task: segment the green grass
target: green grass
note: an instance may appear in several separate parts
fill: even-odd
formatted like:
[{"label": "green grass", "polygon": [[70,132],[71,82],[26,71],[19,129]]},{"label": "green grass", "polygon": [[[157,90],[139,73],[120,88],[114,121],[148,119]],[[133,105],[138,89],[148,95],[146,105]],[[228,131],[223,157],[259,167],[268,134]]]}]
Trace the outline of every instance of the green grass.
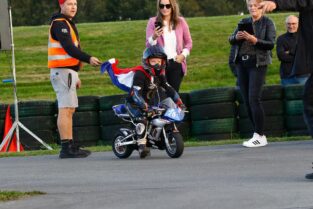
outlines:
[{"label": "green grass", "polygon": [[[192,90],[221,86],[234,86],[235,80],[228,67],[228,56],[230,47],[228,41],[228,37],[232,32],[242,16],[221,16],[219,17],[209,17],[187,18],[193,40],[193,47],[191,55],[188,59],[188,74],[184,80],[181,88],[183,92],[188,92]],[[48,30],[49,26],[39,26],[35,27],[14,27],[14,34],[16,61],[17,83],[19,100],[54,100],[55,96],[49,80],[49,71],[47,67],[47,48]],[[138,65],[141,61],[141,56],[145,46],[145,31],[147,20],[143,21],[135,21],[92,23],[78,24],[82,46],[85,51],[99,58],[104,61],[114,57],[120,59],[120,67],[129,67]],[[80,73],[82,83],[82,87],[77,94],[82,95],[98,95],[100,96],[120,93],[122,92],[112,85],[107,75],[99,75],[99,68],[93,68],[87,65]],[[267,75],[267,84],[279,84],[279,62],[273,49],[273,63],[269,68]],[[0,53],[0,80],[11,77],[10,60],[10,54],[6,53]],[[13,99],[12,93],[13,89],[12,84],[4,84],[0,83],[0,103],[12,103]],[[271,14],[270,17],[275,21],[277,28],[277,34],[279,35],[285,32],[284,25],[284,20],[287,14]]]},{"label": "green grass", "polygon": [[2,202],[16,200],[33,196],[41,195],[45,194],[44,192],[36,191],[27,192],[11,191],[1,191],[0,189],[0,202]]},{"label": "green grass", "polygon": [[[200,140],[194,138],[190,138],[184,143],[186,148],[187,147],[206,146],[213,146],[231,144],[241,144],[243,140],[244,139],[229,139],[225,140],[207,141],[198,141]],[[9,157],[21,157],[30,156],[51,155],[55,155],[59,154],[60,148],[56,145],[54,144],[50,146],[52,146],[54,150],[44,150],[26,151],[18,153],[0,153],[0,158]],[[268,138],[269,143],[270,142],[274,142],[293,141],[309,140],[312,138],[308,136],[295,136],[293,137],[272,137]],[[100,146],[96,146],[90,147],[85,148],[93,152],[99,152],[112,151],[111,146],[109,145],[104,145]]]}]

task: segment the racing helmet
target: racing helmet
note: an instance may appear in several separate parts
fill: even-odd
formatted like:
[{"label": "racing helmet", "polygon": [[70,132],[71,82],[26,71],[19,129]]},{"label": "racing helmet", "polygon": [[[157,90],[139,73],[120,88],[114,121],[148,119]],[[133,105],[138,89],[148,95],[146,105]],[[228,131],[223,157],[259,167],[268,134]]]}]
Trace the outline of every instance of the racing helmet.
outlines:
[{"label": "racing helmet", "polygon": [[[164,51],[164,50],[161,46],[157,45],[156,45],[148,47],[144,50],[142,60],[143,67],[147,70],[149,70],[149,71],[153,69],[154,70],[156,74],[158,74],[163,70],[164,70],[166,66],[167,56]],[[151,58],[158,58],[162,59],[162,64],[160,65],[150,65],[149,60]]]}]

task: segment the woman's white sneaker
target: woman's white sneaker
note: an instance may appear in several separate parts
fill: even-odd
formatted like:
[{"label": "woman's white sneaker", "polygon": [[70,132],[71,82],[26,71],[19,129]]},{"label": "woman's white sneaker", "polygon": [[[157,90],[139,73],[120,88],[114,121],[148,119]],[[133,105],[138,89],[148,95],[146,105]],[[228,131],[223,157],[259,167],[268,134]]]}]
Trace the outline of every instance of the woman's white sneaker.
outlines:
[{"label": "woman's white sneaker", "polygon": [[253,148],[266,146],[268,144],[267,139],[265,135],[262,136],[256,133],[254,133],[252,138],[250,140],[246,141],[243,142],[243,146],[246,147]]}]

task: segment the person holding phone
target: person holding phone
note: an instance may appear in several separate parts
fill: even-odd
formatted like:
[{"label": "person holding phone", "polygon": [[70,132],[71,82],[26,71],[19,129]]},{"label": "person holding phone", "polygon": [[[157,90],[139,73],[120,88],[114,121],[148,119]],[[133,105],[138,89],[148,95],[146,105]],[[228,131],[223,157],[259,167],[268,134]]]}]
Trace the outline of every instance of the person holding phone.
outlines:
[{"label": "person holding phone", "polygon": [[166,76],[169,84],[179,93],[180,86],[184,76],[187,74],[187,70],[186,59],[189,55],[192,48],[192,40],[188,25],[184,18],[180,14],[179,10],[179,6],[176,0],[157,0],[157,16],[150,18],[147,25],[146,32],[146,48],[157,44],[164,48],[168,61],[166,69]]},{"label": "person holding phone", "polygon": [[[272,0],[270,1],[265,1],[260,4],[260,8],[265,12],[270,12],[276,9],[284,11],[299,11],[299,26],[297,40],[297,45],[295,54],[295,58],[292,70],[292,75],[296,75],[309,73],[310,75],[308,79],[305,84],[304,91],[303,101],[304,109],[304,117],[310,134],[313,139],[313,35],[313,0]],[[310,173],[305,176],[308,179],[313,180],[313,173]]]},{"label": "person holding phone", "polygon": [[271,51],[274,47],[275,43],[276,31],[273,21],[269,18],[263,15],[262,10],[258,8],[262,0],[246,0],[250,17],[242,19],[234,32],[229,39],[231,45],[238,45],[238,50],[235,57],[235,62],[237,67],[238,81],[239,87],[250,119],[254,128],[254,133],[251,139],[243,142],[243,146],[248,147],[261,147],[267,145],[267,139],[264,133],[264,112],[261,100],[262,89],[265,82],[265,78],[267,70],[267,66],[272,62]]}]

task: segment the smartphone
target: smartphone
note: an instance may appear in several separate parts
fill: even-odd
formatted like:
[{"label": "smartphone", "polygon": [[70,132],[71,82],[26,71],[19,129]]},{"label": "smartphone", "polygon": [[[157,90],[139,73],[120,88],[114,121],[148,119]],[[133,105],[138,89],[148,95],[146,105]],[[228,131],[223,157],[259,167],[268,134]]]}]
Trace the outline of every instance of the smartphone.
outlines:
[{"label": "smartphone", "polygon": [[250,23],[239,23],[238,26],[238,31],[245,31],[252,35],[254,35],[254,32],[252,23],[248,22]]},{"label": "smartphone", "polygon": [[159,29],[163,27],[163,26],[162,22],[158,21],[156,21],[155,24],[155,28],[158,28],[159,26]]}]

